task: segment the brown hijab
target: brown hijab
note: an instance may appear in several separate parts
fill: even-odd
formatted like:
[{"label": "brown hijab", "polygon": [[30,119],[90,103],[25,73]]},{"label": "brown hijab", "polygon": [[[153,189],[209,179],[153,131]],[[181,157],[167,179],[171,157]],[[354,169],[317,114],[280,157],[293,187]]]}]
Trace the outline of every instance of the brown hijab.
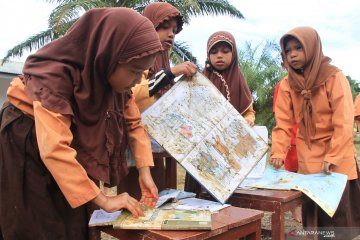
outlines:
[{"label": "brown hijab", "polygon": [[[311,148],[311,144],[310,137],[315,135],[316,131],[315,118],[312,113],[312,103],[311,98],[315,91],[328,80],[330,76],[336,73],[339,69],[330,64],[331,59],[323,55],[321,41],[319,35],[313,28],[307,27],[297,27],[285,34],[280,40],[280,44],[284,61],[284,65],[288,71],[288,75],[290,86],[297,92],[303,96],[304,100],[301,113],[299,117],[299,129],[303,136],[308,147]],[[290,67],[289,63],[287,62],[284,43],[289,37],[296,38],[301,44],[305,53],[306,63],[303,70],[303,74]]]},{"label": "brown hijab", "polygon": [[[157,30],[160,24],[173,18],[175,18],[177,22],[177,30],[176,35],[182,30],[183,24],[183,18],[179,10],[170,4],[166,2],[155,2],[150,4],[145,8],[143,12],[143,16],[147,17],[153,24],[156,30]],[[154,64],[149,70],[148,78],[153,77],[156,73],[162,69],[170,69],[169,50],[162,50],[157,56]],[[170,84],[168,87],[161,90],[160,95],[164,94],[171,86]]]},{"label": "brown hijab", "polygon": [[41,102],[42,106],[53,112],[71,116],[73,120],[72,130],[74,137],[72,145],[77,151],[77,159],[83,166],[89,175],[96,179],[101,180],[114,186],[127,171],[126,161],[124,152],[126,147],[126,127],[123,116],[123,111],[127,100],[131,97],[130,93],[115,93],[107,81],[119,63],[123,63],[159,52],[162,48],[159,38],[150,21],[135,11],[127,8],[103,8],[89,10],[72,26],[64,36],[50,43],[28,58],[23,69],[26,93],[30,98]]},{"label": "brown hijab", "polygon": [[[206,66],[203,71],[203,74],[211,80],[212,82],[220,91],[226,98],[227,94],[226,88],[224,84],[216,73],[217,72],[224,78],[229,88],[230,94],[230,102],[241,115],[250,107],[253,102],[252,96],[248,86],[244,77],[240,69],[238,61],[238,57],[235,39],[234,39],[233,35],[228,32],[220,31],[216,32],[209,37],[207,44],[207,57]],[[222,71],[217,71],[211,66],[209,58],[209,54],[212,47],[219,42],[225,42],[231,45],[232,49],[232,60],[230,66],[226,69]]]}]

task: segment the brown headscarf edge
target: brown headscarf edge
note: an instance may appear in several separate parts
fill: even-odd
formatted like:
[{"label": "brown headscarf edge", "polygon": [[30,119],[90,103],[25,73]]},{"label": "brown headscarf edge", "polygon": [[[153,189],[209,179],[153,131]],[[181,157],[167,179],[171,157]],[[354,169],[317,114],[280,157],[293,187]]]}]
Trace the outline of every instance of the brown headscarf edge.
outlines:
[{"label": "brown headscarf edge", "polygon": [[[301,113],[299,117],[299,130],[302,134],[308,147],[311,148],[311,136],[314,136],[316,132],[315,117],[312,113],[312,104],[311,97],[315,90],[325,83],[332,75],[339,71],[338,68],[330,64],[331,60],[330,58],[323,55],[321,41],[319,35],[313,28],[307,27],[298,27],[291,30],[280,38],[280,43],[284,64],[284,65],[288,71],[289,83],[292,88],[303,96],[304,100]],[[296,38],[302,45],[306,59],[306,64],[303,70],[303,75],[302,75],[289,66],[289,64],[286,59],[284,41],[289,36]]]}]

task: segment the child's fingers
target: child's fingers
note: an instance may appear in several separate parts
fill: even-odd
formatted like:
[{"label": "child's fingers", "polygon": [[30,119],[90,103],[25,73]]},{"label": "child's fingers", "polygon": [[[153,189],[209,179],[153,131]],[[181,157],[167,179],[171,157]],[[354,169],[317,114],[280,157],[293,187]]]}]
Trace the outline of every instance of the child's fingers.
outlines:
[{"label": "child's fingers", "polygon": [[330,167],[330,163],[326,162],[323,162],[323,172],[328,175],[331,174]]},{"label": "child's fingers", "polygon": [[272,158],[269,163],[275,167],[273,168],[280,168],[283,164],[283,159],[277,158]]},{"label": "child's fingers", "polygon": [[137,201],[136,203],[129,201],[127,205],[126,204],[126,209],[127,209],[131,212],[134,217],[138,218],[140,216],[144,216],[144,214],[140,207],[140,205]]}]

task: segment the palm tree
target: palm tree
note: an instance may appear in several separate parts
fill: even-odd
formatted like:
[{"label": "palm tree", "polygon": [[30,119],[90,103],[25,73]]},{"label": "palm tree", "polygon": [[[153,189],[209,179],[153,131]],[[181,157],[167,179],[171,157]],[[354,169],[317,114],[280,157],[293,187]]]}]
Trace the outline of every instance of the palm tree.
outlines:
[{"label": "palm tree", "polygon": [[[2,59],[2,64],[11,57],[22,56],[25,50],[31,51],[40,48],[49,42],[62,36],[79,17],[82,14],[86,11],[93,8],[112,7],[127,7],[132,8],[141,13],[145,7],[152,2],[156,2],[156,0],[45,0],[45,1],[58,4],[49,17],[49,25],[48,29],[32,36],[25,40],[8,51],[6,56]],[[189,24],[191,17],[211,15],[226,15],[240,19],[244,18],[240,11],[233,6],[226,0],[168,0],[167,2],[178,8],[183,15],[185,24]],[[175,42],[171,52],[171,59],[174,64],[180,63],[184,59],[190,60],[196,63],[196,59],[189,50],[185,42]]]},{"label": "palm tree", "polygon": [[275,124],[274,117],[272,112],[273,96],[275,86],[287,73],[281,66],[281,57],[279,45],[269,41],[264,44],[260,44],[254,47],[248,41],[244,48],[239,50],[239,61],[240,67],[248,84],[254,99],[254,108],[256,112],[256,124],[261,125],[265,125],[270,133]]}]

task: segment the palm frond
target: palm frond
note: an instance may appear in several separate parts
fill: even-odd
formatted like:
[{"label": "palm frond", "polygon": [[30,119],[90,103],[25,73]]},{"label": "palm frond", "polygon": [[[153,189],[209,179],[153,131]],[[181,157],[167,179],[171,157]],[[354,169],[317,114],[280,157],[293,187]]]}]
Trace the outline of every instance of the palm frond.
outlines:
[{"label": "palm frond", "polygon": [[62,25],[67,22],[71,21],[75,18],[77,19],[83,13],[93,8],[113,7],[109,1],[105,1],[93,0],[90,1],[86,0],[79,0],[73,1],[67,0],[69,1],[64,1],[57,6],[51,13],[49,17],[49,26],[55,28]]},{"label": "palm frond", "polygon": [[123,1],[119,1],[116,3],[116,7],[125,7],[132,8],[137,11],[141,13],[142,13],[143,9],[149,4],[155,1],[147,0],[121,0]]},{"label": "palm frond", "polygon": [[273,94],[274,88],[277,82],[287,74],[281,67],[281,59],[280,50],[277,44],[268,41],[253,47],[250,42],[247,42],[244,48],[239,50],[239,62],[240,66],[254,98],[254,108],[257,113],[256,116],[256,124],[265,125],[270,131],[275,124],[272,112]]},{"label": "palm frond", "polygon": [[180,41],[175,41],[175,42],[171,50],[170,51],[170,56],[171,62],[175,65],[179,64],[185,61],[190,61],[197,65],[199,69],[199,67],[196,57],[192,55],[188,45],[185,44],[187,43]]},{"label": "palm frond", "polygon": [[239,10],[238,10],[226,0],[184,0],[186,1],[178,0],[165,0],[174,6],[179,9],[183,16],[184,22],[188,24],[191,18],[191,17],[204,16],[212,15],[216,16],[221,15],[225,15],[241,19],[245,18]]},{"label": "palm frond", "polygon": [[211,1],[207,0],[199,0],[198,3],[200,7],[201,15],[206,15],[210,14],[215,15],[225,15],[241,19],[245,19],[241,12],[228,2],[229,1],[223,0],[215,0]]},{"label": "palm frond", "polygon": [[30,37],[26,40],[15,46],[11,49],[7,51],[7,54],[3,59],[1,63],[2,64],[7,61],[10,57],[14,57],[16,56],[21,57],[26,50],[30,52],[31,51],[35,49],[37,49],[41,47],[55,38],[55,34],[56,35],[52,29],[48,29]]},{"label": "palm frond", "polygon": [[58,38],[64,35],[65,33],[70,27],[77,19],[74,19],[70,21],[65,23],[64,23],[60,26],[58,26],[55,30],[51,28],[48,29],[32,36],[27,39],[19,44],[15,46],[11,49],[7,51],[7,54],[3,59],[1,63],[2,64],[7,61],[11,57],[20,57],[23,55],[24,51],[28,51],[30,52],[34,50],[38,49],[42,47],[53,40]]}]

